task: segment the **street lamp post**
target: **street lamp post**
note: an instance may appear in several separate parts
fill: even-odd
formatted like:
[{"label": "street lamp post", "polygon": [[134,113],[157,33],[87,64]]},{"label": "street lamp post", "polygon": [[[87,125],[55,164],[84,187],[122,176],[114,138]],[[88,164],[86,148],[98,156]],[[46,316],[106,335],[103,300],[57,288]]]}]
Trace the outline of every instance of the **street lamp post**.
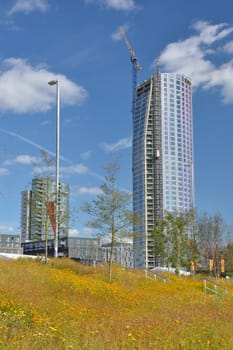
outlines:
[{"label": "street lamp post", "polygon": [[60,222],[59,221],[59,182],[60,162],[60,94],[59,81],[57,80],[52,80],[47,83],[51,86],[56,85],[56,200],[55,213],[56,229],[55,233],[54,250],[54,257],[57,258],[58,256],[58,246],[59,226]]}]

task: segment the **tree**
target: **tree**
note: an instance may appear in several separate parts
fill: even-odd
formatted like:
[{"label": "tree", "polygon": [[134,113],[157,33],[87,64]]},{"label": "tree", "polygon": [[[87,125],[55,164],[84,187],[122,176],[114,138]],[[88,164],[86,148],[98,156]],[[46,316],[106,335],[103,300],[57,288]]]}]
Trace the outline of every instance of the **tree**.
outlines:
[{"label": "tree", "polygon": [[198,217],[197,222],[197,235],[198,245],[202,259],[201,264],[209,268],[209,263],[211,259],[213,262],[213,275],[218,276],[220,272],[220,263],[222,255],[223,245],[223,238],[225,233],[226,227],[222,215],[219,213],[217,213],[212,216],[206,213],[204,213]]},{"label": "tree", "polygon": [[163,218],[157,220],[155,224],[154,229],[153,235],[155,242],[155,255],[158,256],[161,263],[170,266],[170,265],[176,268],[177,273],[179,273],[181,266],[187,266],[193,257],[193,241],[191,233],[193,220],[193,212],[191,211],[182,213],[170,212],[166,211]]},{"label": "tree", "polygon": [[116,240],[130,231],[133,220],[133,214],[131,210],[129,210],[129,204],[131,200],[131,196],[128,192],[120,190],[117,186],[117,174],[120,168],[118,161],[115,159],[105,167],[106,173],[105,180],[101,187],[101,193],[96,196],[98,197],[90,202],[86,202],[81,209],[91,217],[87,224],[93,228],[99,230],[98,235],[105,236],[110,236],[110,248],[109,271],[109,280],[112,281],[112,273],[113,251]]},{"label": "tree", "polygon": [[153,232],[153,238],[155,243],[154,248],[154,254],[157,259],[162,266],[166,265],[166,245],[167,241],[165,232],[166,222],[164,219],[158,218],[156,221]]},{"label": "tree", "polygon": [[233,243],[228,243],[226,249],[225,255],[226,267],[225,265],[226,269],[227,272],[231,272],[232,274],[233,270]]}]

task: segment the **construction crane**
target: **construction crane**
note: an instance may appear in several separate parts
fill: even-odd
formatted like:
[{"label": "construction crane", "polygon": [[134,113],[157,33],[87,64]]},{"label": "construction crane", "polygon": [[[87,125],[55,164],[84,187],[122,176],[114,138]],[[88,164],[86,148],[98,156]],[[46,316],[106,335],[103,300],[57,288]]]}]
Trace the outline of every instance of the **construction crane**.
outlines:
[{"label": "construction crane", "polygon": [[136,87],[137,89],[137,71],[140,71],[142,68],[132,47],[126,35],[124,28],[121,26],[120,25],[119,30],[120,32],[130,53],[130,59],[132,63],[132,79],[133,97],[133,102],[134,102]]}]

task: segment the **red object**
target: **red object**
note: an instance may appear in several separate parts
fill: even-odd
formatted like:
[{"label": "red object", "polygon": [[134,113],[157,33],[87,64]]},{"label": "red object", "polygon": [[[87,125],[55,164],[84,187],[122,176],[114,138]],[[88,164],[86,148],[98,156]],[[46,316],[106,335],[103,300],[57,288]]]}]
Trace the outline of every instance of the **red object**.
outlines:
[{"label": "red object", "polygon": [[47,208],[51,224],[54,234],[54,237],[56,237],[56,228],[55,211],[55,205],[54,201],[49,201],[45,203]]}]

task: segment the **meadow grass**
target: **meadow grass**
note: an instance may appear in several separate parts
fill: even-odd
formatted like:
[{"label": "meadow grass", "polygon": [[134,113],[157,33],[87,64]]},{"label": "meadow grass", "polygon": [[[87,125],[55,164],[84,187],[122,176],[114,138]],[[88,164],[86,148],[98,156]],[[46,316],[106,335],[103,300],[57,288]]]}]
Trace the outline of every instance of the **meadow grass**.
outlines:
[{"label": "meadow grass", "polygon": [[22,259],[17,261],[5,260],[0,260],[0,349],[9,350],[16,349],[28,350],[61,349],[90,350],[141,349],[146,350],[153,349],[174,350],[178,349],[191,350],[222,349],[233,349],[233,281],[227,280],[217,281],[229,290],[228,296],[224,297],[204,293],[203,282],[201,278],[170,276],[167,283],[157,280],[146,279],[144,271],[128,271],[118,266],[113,267],[113,283],[108,282],[108,267],[82,265],[69,259],[52,259],[46,264],[31,260]]}]

